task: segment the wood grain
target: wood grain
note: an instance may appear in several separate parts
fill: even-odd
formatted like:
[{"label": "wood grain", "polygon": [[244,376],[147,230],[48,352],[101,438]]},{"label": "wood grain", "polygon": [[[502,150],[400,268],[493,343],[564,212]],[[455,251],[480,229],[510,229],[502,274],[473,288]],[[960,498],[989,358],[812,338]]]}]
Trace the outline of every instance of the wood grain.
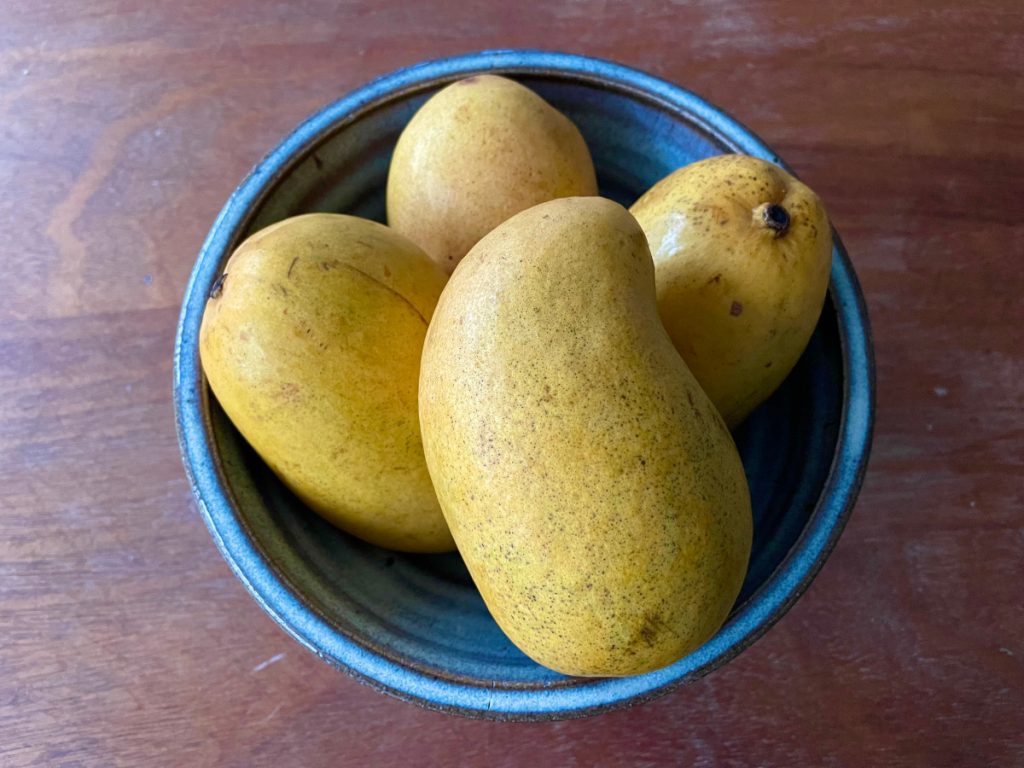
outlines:
[{"label": "wood grain", "polygon": [[[1024,186],[1024,16],[1018,2],[654,3],[326,2],[42,0],[6,5],[0,17],[0,504],[0,766],[630,765],[1024,766],[1024,385]],[[469,721],[431,713],[376,693],[325,667],[283,634],[246,594],[219,557],[190,499],[175,443],[170,391],[172,342],[180,296],[200,243],[223,202],[247,169],[308,113],[372,77],[414,61],[479,48],[513,46],[562,49],[620,60],[678,82],[720,104],[769,141],[823,197],[855,261],[868,298],[877,346],[879,405],[874,455],[860,502],[840,545],[811,590],[768,636],[719,673],[651,704],[585,721],[521,725]]]}]

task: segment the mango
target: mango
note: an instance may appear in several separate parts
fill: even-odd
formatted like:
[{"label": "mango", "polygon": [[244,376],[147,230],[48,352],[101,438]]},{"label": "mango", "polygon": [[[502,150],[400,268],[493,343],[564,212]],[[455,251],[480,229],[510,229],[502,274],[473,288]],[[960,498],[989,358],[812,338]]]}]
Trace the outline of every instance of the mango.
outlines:
[{"label": "mango", "polygon": [[671,664],[709,639],[725,621],[744,581],[753,529],[749,493],[740,458],[726,425],[674,348],[657,314],[654,266],[643,231],[625,209],[612,201],[591,197],[558,199],[517,214],[484,237],[467,255],[442,293],[424,343],[419,400],[425,455],[442,509],[463,558],[491,614],[513,643],[537,662],[567,675],[632,676]]},{"label": "mango", "polygon": [[200,331],[200,359],[209,384],[229,418],[266,463],[305,504],[337,526],[378,546],[413,552],[451,551],[454,545],[433,490],[423,454],[417,403],[421,351],[430,319],[447,277],[420,248],[381,224],[342,214],[311,214],[287,219],[253,234],[233,252],[208,301]]}]

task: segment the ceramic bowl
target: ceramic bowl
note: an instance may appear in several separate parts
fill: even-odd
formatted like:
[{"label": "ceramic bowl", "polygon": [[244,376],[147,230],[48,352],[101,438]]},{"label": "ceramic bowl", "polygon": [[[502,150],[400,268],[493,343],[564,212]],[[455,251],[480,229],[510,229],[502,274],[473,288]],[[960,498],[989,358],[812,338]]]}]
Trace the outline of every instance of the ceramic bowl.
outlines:
[{"label": "ceramic bowl", "polygon": [[263,464],[228,421],[203,379],[198,352],[198,331],[208,292],[232,250],[251,232],[287,216],[314,211],[345,212],[383,221],[385,185],[391,151],[404,125],[431,94],[452,81],[480,72],[504,73],[528,85],[576,123],[592,151],[602,194],[627,205],[663,176],[685,164],[717,153],[742,152],[782,163],[764,143],[726,114],[680,87],[614,63],[565,54],[518,50],[484,52],[420,64],[373,81],[312,116],[259,163],[228,200],[202,248],[186,291],[176,343],[174,390],[179,443],[198,506],[220,551],[259,604],[294,638],[325,660],[380,690],[434,709],[495,719],[545,719],[581,716],[642,701],[699,678],[735,657],[776,622],[805,590],[833,548],[850,513],[867,463],[873,413],[873,359],[865,307],[852,266],[836,236],[829,297],[808,349],[782,388],[735,433],[751,488],[755,521],[753,552],[746,581],[728,622],[705,646],[663,670],[625,679],[568,678],[537,665],[511,644],[490,617],[458,555],[413,556],[375,548],[332,527],[300,504]]}]

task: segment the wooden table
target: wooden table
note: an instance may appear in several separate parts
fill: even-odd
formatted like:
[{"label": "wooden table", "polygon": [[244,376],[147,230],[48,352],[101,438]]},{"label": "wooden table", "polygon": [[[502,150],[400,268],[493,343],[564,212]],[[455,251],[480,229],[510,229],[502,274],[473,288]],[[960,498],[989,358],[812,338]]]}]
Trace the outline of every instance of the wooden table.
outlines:
[{"label": "wooden table", "polygon": [[[1019,2],[632,3],[378,3],[40,0],[5,4],[0,14],[0,690],[0,766],[48,766],[819,765],[1024,766],[1024,212],[1024,11]],[[481,47],[559,48],[619,60],[692,88],[734,114],[772,144],[825,199],[862,279],[874,326],[880,391],[874,454],[856,512],[834,555],[808,593],[769,634],[722,671],[646,706],[581,721],[544,724],[500,724],[447,717],[383,696],[324,665],[286,636],[252,601],[218,555],[190,498],[174,435],[171,396],[172,343],[182,290],[202,239],[229,193],[253,163],[309,112],[374,76],[420,60]]]}]

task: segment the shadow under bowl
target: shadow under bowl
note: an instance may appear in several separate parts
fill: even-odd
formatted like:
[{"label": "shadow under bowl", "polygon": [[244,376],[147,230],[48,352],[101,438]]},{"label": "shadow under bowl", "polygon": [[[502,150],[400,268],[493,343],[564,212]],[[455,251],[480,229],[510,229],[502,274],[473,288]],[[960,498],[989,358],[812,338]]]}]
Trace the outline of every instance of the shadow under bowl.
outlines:
[{"label": "shadow under bowl", "polygon": [[783,164],[765,144],[727,115],[682,88],[617,64],[568,54],[516,50],[483,52],[422,64],[375,80],[311,117],[258,165],[230,198],[205,242],[187,288],[176,342],[174,390],[178,433],[185,464],[200,509],[222,554],[261,606],[294,637],[320,657],[381,690],[428,707],[471,716],[522,720],[576,717],[645,700],[696,679],[730,660],[766,631],[805,590],[832,549],[850,513],[866,467],[874,408],[874,369],[866,311],[851,263],[836,235],[829,296],[807,351],[781,388],[735,434],[750,485],[755,523],[753,550],[747,579],[728,622],[705,646],[663,670],[625,679],[568,678],[538,665],[513,646],[490,617],[458,555],[411,556],[373,547],[332,527],[292,497],[235,430],[208,389],[198,358],[198,333],[207,295],[231,252],[249,234],[284,217],[315,211],[345,212],[383,222],[385,185],[392,148],[406,123],[429,96],[452,81],[481,72],[503,73],[529,86],[576,123],[591,149],[602,194],[628,206],[648,187],[678,167],[716,153],[741,152]]}]

